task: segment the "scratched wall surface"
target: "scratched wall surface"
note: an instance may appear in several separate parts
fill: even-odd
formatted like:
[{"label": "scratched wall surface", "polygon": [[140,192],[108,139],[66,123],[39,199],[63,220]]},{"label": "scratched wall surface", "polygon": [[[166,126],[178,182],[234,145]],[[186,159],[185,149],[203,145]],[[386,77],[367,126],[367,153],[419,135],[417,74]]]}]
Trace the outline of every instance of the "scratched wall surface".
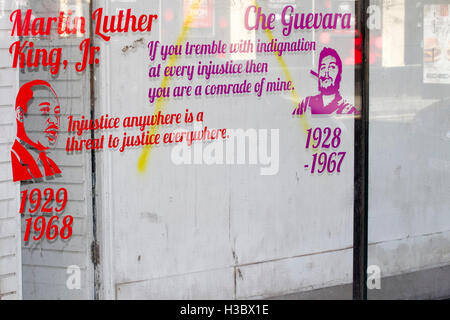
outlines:
[{"label": "scratched wall surface", "polygon": [[0,10],[0,110],[1,114],[0,119],[0,182],[0,300],[5,299],[20,299],[22,295],[21,274],[20,233],[20,216],[18,215],[19,191],[19,183],[12,183],[12,175],[9,149],[14,141],[15,131],[14,102],[15,94],[18,89],[18,71],[11,68],[12,60],[8,52],[9,46],[10,32],[9,15],[12,9],[12,1],[3,4],[2,10]]},{"label": "scratched wall surface", "polygon": [[[171,162],[171,146],[159,146],[152,149],[144,173],[139,172],[137,164],[142,153],[141,149],[129,149],[122,153],[115,151],[103,152],[98,159],[102,220],[104,273],[106,297],[122,299],[175,298],[256,298],[269,297],[351,282],[352,259],[353,197],[353,119],[329,117],[307,120],[310,127],[340,126],[343,130],[342,151],[348,151],[341,174],[312,176],[303,168],[313,154],[305,149],[306,134],[300,120],[290,115],[297,102],[290,93],[279,94],[267,94],[262,97],[242,96],[170,99],[162,107],[163,112],[205,111],[205,125],[210,128],[279,129],[279,173],[271,176],[260,175],[260,165],[176,165]],[[99,68],[97,115],[108,113],[117,116],[152,114],[157,108],[147,100],[148,89],[159,85],[162,79],[148,80],[148,68],[152,65],[148,58],[147,44],[151,39],[174,44],[183,29],[183,3],[176,1],[137,1],[125,3],[136,14],[159,12],[161,19],[150,34],[113,36],[110,42],[102,44],[103,61]],[[314,56],[310,53],[285,55],[286,68],[272,54],[262,55],[255,62],[269,62],[268,79],[286,78],[286,72],[291,75],[299,96],[304,97],[317,92],[317,82],[309,73],[310,68],[317,68],[318,51]],[[230,25],[234,19],[243,20],[243,10],[236,11],[230,3],[214,2],[212,28],[188,30],[185,40],[200,43],[231,39]],[[347,99],[354,100],[354,70],[351,65],[345,67],[341,87]],[[247,78],[253,81],[259,77],[252,75],[206,81],[197,80],[193,83],[230,82]],[[99,1],[97,5],[112,13],[125,4]],[[205,63],[225,61],[223,57],[207,56],[198,59]],[[170,86],[192,84],[181,77],[170,81]],[[197,59],[180,57],[176,64],[196,63]],[[267,33],[257,32],[253,35],[267,42]],[[346,45],[352,45],[352,38],[347,44],[345,38],[340,40],[342,53]],[[311,3],[302,1],[303,11],[312,10]],[[310,39],[317,35],[305,33],[301,36]],[[244,31],[235,28],[233,32],[240,32],[247,37]],[[114,134],[121,136],[122,130],[114,130]],[[173,126],[160,132],[177,129]],[[279,32],[272,35],[282,39]]]},{"label": "scratched wall surface", "polygon": [[[450,127],[449,96],[448,85],[425,84],[423,76],[423,13],[424,7],[405,1],[396,0],[389,5],[382,5],[382,16],[387,22],[383,23],[380,30],[373,30],[373,34],[389,35],[389,41],[384,42],[383,51],[390,53],[383,56],[383,60],[372,64],[370,70],[370,101],[369,216],[369,263],[380,267],[383,276],[390,276],[420,270],[450,265],[450,164],[449,159]],[[438,280],[450,295],[450,278]],[[444,7],[450,5],[450,1],[442,1]],[[424,1],[424,5],[434,4],[432,1]]]},{"label": "scratched wall surface", "polygon": [[[61,128],[56,147],[48,154],[61,168],[62,173],[60,177],[46,179],[42,181],[30,183],[22,182],[21,190],[38,188],[42,191],[49,187],[57,190],[63,187],[68,190],[68,203],[62,215],[72,215],[74,219],[72,236],[67,240],[57,239],[51,242],[44,237],[38,241],[33,240],[26,242],[22,241],[23,295],[24,299],[88,299],[93,298],[93,269],[90,257],[90,251],[92,239],[92,207],[90,153],[66,153],[65,144],[69,136],[67,116],[89,116],[89,72],[75,73],[74,63],[81,61],[81,53],[78,47],[83,37],[58,37],[55,24],[50,36],[34,39],[35,47],[51,49],[57,47],[63,47],[62,59],[68,59],[68,68],[64,70],[61,65],[60,72],[56,75],[51,75],[49,71],[41,66],[37,68],[28,68],[20,72],[20,84],[36,79],[46,80],[50,83],[58,96],[61,108]],[[49,0],[29,3],[24,3],[22,10],[32,9],[35,15],[44,17],[58,16],[60,11],[72,10],[74,15],[81,15],[88,16],[88,3],[79,1],[61,1]],[[68,277],[67,268],[74,265],[79,267],[81,272],[81,289],[70,290],[66,285]],[[33,120],[39,118],[39,110],[30,109],[28,117],[32,120],[27,123],[26,131],[31,134],[43,128],[37,126],[38,122]],[[36,99],[50,98],[51,93],[46,90],[44,94],[36,89]],[[22,223],[22,234],[26,226],[25,220],[31,215],[26,211]],[[85,37],[90,33],[87,24],[87,33]]]}]

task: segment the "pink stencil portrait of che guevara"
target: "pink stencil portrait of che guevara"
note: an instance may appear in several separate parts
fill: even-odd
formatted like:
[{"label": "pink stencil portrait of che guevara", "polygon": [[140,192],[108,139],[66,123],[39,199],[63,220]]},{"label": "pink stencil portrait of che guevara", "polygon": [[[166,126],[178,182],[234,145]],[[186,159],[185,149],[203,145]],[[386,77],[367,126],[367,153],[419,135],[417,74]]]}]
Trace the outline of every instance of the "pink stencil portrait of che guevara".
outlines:
[{"label": "pink stencil portrait of che guevara", "polygon": [[309,96],[302,100],[292,113],[294,115],[302,115],[306,113],[316,114],[358,114],[357,109],[343,98],[340,93],[340,85],[342,78],[342,62],[340,57],[336,50],[324,47],[320,53],[319,60],[318,71],[317,73],[311,70],[311,72],[318,80],[318,86],[319,94],[314,96]]},{"label": "pink stencil portrait of che guevara", "polygon": [[[13,181],[19,181],[42,178],[56,175],[61,173],[60,169],[57,165],[47,154],[49,150],[55,147],[60,129],[60,105],[59,100],[54,90],[48,82],[41,80],[36,80],[25,83],[20,88],[16,98],[15,108],[17,128],[17,133],[15,141],[11,149],[11,156],[13,176]],[[25,118],[28,114],[29,121],[33,121],[33,132],[29,127],[27,132],[25,125]],[[43,97],[37,99],[34,96],[37,90],[46,91]],[[32,118],[29,114],[31,109],[34,113]]]}]

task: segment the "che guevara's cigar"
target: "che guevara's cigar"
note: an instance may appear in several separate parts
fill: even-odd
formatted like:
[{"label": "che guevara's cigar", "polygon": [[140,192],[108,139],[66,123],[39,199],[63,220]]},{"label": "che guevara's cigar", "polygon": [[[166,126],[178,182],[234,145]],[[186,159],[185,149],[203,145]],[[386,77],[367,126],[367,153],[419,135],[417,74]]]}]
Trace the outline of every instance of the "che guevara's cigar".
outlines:
[{"label": "che guevara's cigar", "polygon": [[310,73],[314,76],[318,78],[319,78],[319,73],[318,75],[315,71],[311,70],[310,69]]}]

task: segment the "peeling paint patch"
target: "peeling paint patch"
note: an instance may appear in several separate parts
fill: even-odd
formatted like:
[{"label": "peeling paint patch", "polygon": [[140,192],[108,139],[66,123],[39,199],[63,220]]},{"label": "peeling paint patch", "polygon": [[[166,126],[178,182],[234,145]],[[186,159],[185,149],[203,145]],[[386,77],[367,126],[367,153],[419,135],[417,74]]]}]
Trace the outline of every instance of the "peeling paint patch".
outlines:
[{"label": "peeling paint patch", "polygon": [[233,258],[235,262],[235,264],[239,264],[238,258],[235,251],[233,249],[232,252]]},{"label": "peeling paint patch", "polygon": [[239,279],[244,280],[241,270],[238,268],[237,268]]},{"label": "peeling paint patch", "polygon": [[124,53],[128,52],[128,50],[135,49],[140,45],[143,45],[144,43],[144,38],[140,38],[132,42],[132,44],[124,46],[122,49],[123,54]]}]

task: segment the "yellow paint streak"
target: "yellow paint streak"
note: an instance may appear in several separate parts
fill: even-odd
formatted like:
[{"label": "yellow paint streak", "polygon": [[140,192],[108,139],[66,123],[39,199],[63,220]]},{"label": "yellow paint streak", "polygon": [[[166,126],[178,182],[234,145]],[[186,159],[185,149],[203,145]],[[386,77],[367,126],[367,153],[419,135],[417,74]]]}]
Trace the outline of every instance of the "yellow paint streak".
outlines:
[{"label": "yellow paint streak", "polygon": [[[183,27],[181,32],[177,39],[176,44],[177,46],[182,44],[186,40],[188,31],[189,33],[190,26],[194,19],[193,13],[198,9],[201,0],[194,0],[190,7],[189,14],[183,24]],[[152,147],[151,145],[146,145],[143,149],[138,161],[138,171],[141,173],[145,172],[149,158],[151,153]],[[167,100],[161,97],[156,100],[154,115],[157,115],[159,111],[162,111],[165,105]],[[168,61],[167,66],[174,66],[178,58],[177,54],[170,56]],[[164,76],[161,82],[160,87],[164,88],[168,86],[170,82],[171,78]],[[158,126],[152,126],[150,131],[150,135],[158,133]]]},{"label": "yellow paint streak", "polygon": [[[194,19],[192,12],[198,8],[200,0],[195,0],[191,5],[188,16],[184,22],[182,30],[177,40],[176,44],[181,45],[185,40],[191,24]],[[138,161],[138,171],[142,173],[145,172],[152,147],[153,146],[149,145],[144,147]],[[286,63],[283,58],[283,57],[274,52],[276,58],[280,65],[286,79],[291,82],[294,87],[295,88],[295,85]],[[156,102],[154,114],[155,115],[162,110],[166,103],[166,99],[158,98]],[[299,117],[305,133],[306,134],[309,127],[306,117],[303,115]],[[300,102],[300,98],[295,89],[294,88],[291,92],[296,106]],[[177,54],[169,57],[168,66],[174,66],[178,58]],[[171,78],[164,76],[160,87],[164,88],[168,86]],[[268,29],[266,29],[266,34],[270,42],[274,38],[272,32]],[[150,134],[156,134],[158,131],[158,126],[152,126]],[[257,8],[259,7],[255,0],[254,4]]]},{"label": "yellow paint streak", "polygon": [[[295,102],[295,107],[297,107],[297,104],[300,103],[300,98],[295,89],[295,84],[290,73],[286,63],[281,55],[280,57],[277,52],[274,52],[275,57],[279,63],[283,72],[285,77],[286,77],[287,81],[291,81],[292,85],[294,86],[294,90],[291,91],[293,98]],[[301,115],[299,118],[300,122],[303,127],[305,134],[307,134],[307,130],[309,129],[309,126],[305,115]],[[269,42],[273,40],[274,39],[273,34],[270,29],[266,29],[265,32],[269,40]],[[256,0],[254,0],[254,4],[257,10],[258,10],[259,6]]]}]

